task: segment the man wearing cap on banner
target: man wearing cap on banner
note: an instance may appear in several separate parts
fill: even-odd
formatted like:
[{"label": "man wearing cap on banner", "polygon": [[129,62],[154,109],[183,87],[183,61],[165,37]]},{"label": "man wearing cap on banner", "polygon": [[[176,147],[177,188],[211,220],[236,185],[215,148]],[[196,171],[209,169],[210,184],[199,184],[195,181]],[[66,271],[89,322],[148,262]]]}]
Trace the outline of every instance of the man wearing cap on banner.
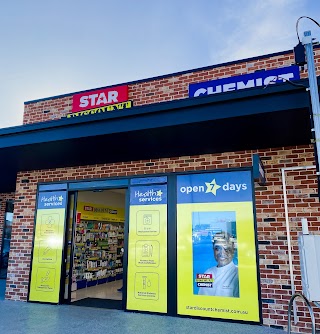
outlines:
[{"label": "man wearing cap on banner", "polygon": [[209,268],[204,274],[211,274],[213,282],[212,287],[200,287],[198,294],[201,295],[215,296],[232,297],[239,297],[239,288],[238,267],[233,263],[233,259],[237,245],[236,239],[226,232],[217,232],[212,239],[213,245],[214,257],[217,262],[217,266]]}]

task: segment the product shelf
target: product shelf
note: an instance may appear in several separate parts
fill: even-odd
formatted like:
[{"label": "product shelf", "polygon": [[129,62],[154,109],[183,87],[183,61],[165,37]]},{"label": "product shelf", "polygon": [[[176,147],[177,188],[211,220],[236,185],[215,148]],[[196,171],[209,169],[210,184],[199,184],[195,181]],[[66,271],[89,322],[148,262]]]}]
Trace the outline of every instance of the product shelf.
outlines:
[{"label": "product shelf", "polygon": [[123,223],[110,221],[98,221],[80,220],[75,230],[74,257],[73,279],[76,283],[77,289],[92,286],[96,284],[102,284],[122,277],[122,261],[119,259],[123,256],[118,251],[123,247]]}]

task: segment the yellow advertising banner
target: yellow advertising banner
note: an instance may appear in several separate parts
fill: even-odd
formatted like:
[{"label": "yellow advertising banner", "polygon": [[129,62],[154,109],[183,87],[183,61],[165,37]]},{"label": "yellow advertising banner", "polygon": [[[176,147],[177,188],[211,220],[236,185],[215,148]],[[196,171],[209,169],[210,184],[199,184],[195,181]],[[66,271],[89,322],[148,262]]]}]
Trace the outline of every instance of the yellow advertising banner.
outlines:
[{"label": "yellow advertising banner", "polygon": [[104,106],[88,110],[80,111],[69,113],[65,116],[68,118],[78,117],[91,115],[109,112],[113,111],[118,110],[128,109],[132,107],[133,104],[132,101],[125,101],[127,102],[123,102],[115,104]]},{"label": "yellow advertising banner", "polygon": [[158,185],[156,186],[146,186],[132,187],[130,193],[129,235],[127,289],[127,309],[132,310],[156,312],[163,313],[167,313],[167,204],[166,185]]},{"label": "yellow advertising banner", "polygon": [[32,265],[32,269],[29,296],[29,300],[32,301],[55,303],[59,303],[61,269],[63,245],[66,201],[66,192],[59,191],[47,192],[39,193],[37,210]]},{"label": "yellow advertising banner", "polygon": [[258,288],[255,230],[252,199],[251,176],[250,170],[239,172],[209,173],[178,176],[177,189],[178,193],[177,216],[177,276],[178,314],[205,317],[256,322],[260,321],[259,293]]},{"label": "yellow advertising banner", "polygon": [[125,218],[125,212],[124,208],[116,208],[103,205],[99,204],[88,203],[82,202],[78,202],[77,205],[77,213],[81,213],[81,219],[86,220],[110,221],[119,222],[124,222]]}]

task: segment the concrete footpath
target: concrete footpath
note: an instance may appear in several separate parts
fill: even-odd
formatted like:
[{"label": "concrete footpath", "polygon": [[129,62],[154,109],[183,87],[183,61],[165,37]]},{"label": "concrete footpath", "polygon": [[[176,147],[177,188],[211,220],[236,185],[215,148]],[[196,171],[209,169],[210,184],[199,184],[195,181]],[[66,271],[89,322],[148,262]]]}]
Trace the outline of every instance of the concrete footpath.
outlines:
[{"label": "concrete footpath", "polygon": [[193,319],[134,313],[115,310],[101,309],[67,305],[50,305],[0,300],[0,333],[20,334],[73,334],[77,333],[136,334],[152,333],[153,334],[193,334],[197,333],[220,334],[229,334],[233,333],[240,334],[282,334],[286,333],[285,331],[261,326],[215,321]]},{"label": "concrete footpath", "polygon": [[262,326],[242,324],[218,321],[173,317],[127,312],[115,310],[93,308],[69,305],[52,305],[10,301],[4,300],[4,289],[5,280],[0,280],[0,333],[17,334],[80,334],[84,333],[125,334],[195,334],[199,333],[214,334],[285,334],[285,331]]}]

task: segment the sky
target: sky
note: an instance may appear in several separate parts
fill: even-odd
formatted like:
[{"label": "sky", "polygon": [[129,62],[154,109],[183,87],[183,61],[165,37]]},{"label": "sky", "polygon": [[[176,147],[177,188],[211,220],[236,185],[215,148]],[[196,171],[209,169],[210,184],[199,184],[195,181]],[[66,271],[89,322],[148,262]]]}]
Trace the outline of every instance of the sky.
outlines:
[{"label": "sky", "polygon": [[[320,22],[320,0],[314,0],[120,0],[56,0],[52,1],[36,0],[0,0],[0,96],[1,100],[0,119],[0,128],[22,125],[24,102],[37,99],[133,81],[216,64],[292,49],[297,44],[296,23],[299,16],[308,16]],[[299,23],[298,30],[301,37],[304,30],[311,30],[314,37],[320,40],[320,28],[309,19],[301,19]]]}]

